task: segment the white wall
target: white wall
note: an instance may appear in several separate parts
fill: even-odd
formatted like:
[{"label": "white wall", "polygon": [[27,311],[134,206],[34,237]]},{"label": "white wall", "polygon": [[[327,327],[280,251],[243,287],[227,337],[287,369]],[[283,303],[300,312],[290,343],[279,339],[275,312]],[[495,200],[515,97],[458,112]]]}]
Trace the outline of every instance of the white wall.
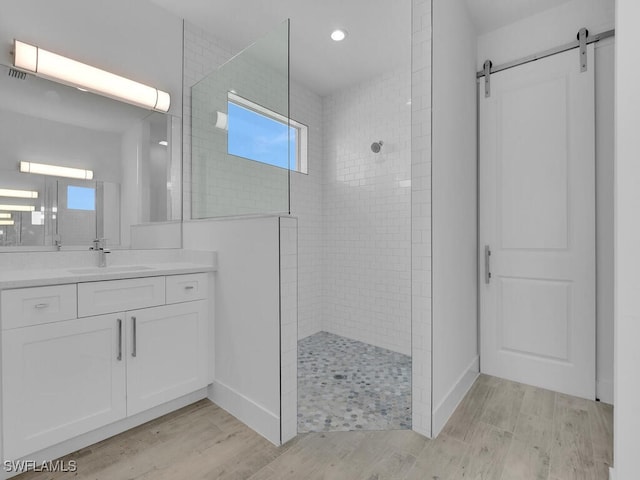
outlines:
[{"label": "white wall", "polygon": [[576,40],[576,36],[580,28],[585,27],[593,34],[611,29],[614,25],[614,0],[572,0],[557,7],[480,36],[478,42],[477,70],[481,70],[484,61],[488,59],[492,60],[494,66],[570,42]]},{"label": "white wall", "polygon": [[107,2],[96,0],[3,0],[0,18],[0,62],[9,65],[13,63],[9,53],[14,38],[21,40],[169,92],[171,96],[171,114],[182,116],[182,21],[154,4],[143,0],[133,2],[126,0],[114,0]]},{"label": "white wall", "polygon": [[[324,238],[323,271],[324,282],[323,303],[323,330],[408,355],[411,343],[410,308],[411,285],[410,280],[411,257],[410,252],[410,186],[411,108],[407,103],[411,96],[410,70],[410,65],[333,94],[323,99],[325,180],[323,196],[323,234]],[[385,142],[380,152],[374,154],[370,147],[373,141]]]},{"label": "white wall", "polygon": [[616,105],[615,224],[615,396],[614,423],[614,454],[615,478],[622,480],[638,478],[638,448],[637,437],[640,430],[640,376],[637,369],[640,364],[640,350],[637,345],[640,334],[640,253],[640,224],[637,219],[640,208],[640,163],[637,158],[640,147],[640,136],[638,132],[638,113],[640,109],[640,66],[637,60],[637,25],[640,20],[640,3],[635,0],[616,0]]},{"label": "white wall", "polygon": [[[611,219],[613,210],[612,177],[613,138],[612,115],[613,80],[612,76],[613,50],[610,41],[596,47],[596,116],[597,238],[597,397],[606,402],[613,402],[613,343],[612,278],[611,260],[613,253],[613,238],[611,232]],[[476,67],[480,71],[486,58],[492,60],[494,66],[573,41],[579,29],[585,26],[592,35],[614,28],[614,0],[573,0],[555,8],[478,37],[478,48]]]},{"label": "white wall", "polygon": [[475,73],[476,53],[476,34],[464,0],[449,0],[434,3],[433,16],[433,136],[432,181],[433,304],[433,436],[437,435],[478,375],[477,286],[477,198],[476,89]]},{"label": "white wall", "polygon": [[216,273],[215,314],[215,379],[211,399],[274,443],[280,444],[280,346],[279,220],[276,216],[252,219],[184,222],[184,228],[183,248],[193,250],[216,251],[218,255],[218,269]]},{"label": "white wall", "polygon": [[130,247],[133,249],[140,249],[155,248],[159,249],[172,248],[181,248],[182,242],[182,223],[179,221],[170,221],[166,222],[157,222],[145,224],[132,225],[130,229],[131,239]]}]

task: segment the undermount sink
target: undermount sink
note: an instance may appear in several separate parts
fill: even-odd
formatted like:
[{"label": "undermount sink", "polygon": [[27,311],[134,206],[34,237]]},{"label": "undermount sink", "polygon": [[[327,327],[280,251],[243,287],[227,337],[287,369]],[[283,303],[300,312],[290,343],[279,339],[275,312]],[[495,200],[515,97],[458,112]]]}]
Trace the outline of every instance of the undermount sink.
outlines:
[{"label": "undermount sink", "polygon": [[71,273],[78,274],[110,273],[115,272],[135,272],[142,271],[153,270],[153,267],[143,266],[139,266],[136,265],[132,266],[118,266],[96,267],[89,267],[73,269],[67,270]]}]

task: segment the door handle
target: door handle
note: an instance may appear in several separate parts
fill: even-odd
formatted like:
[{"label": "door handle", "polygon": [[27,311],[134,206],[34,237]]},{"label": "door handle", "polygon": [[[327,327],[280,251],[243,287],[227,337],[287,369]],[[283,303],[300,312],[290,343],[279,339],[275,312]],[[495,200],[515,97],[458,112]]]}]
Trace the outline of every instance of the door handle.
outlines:
[{"label": "door handle", "polygon": [[485,277],[485,283],[488,284],[490,283],[491,279],[490,261],[491,253],[490,247],[489,245],[485,245]]},{"label": "door handle", "polygon": [[118,351],[117,360],[120,361],[122,360],[122,321],[121,319],[117,319],[118,327]]},{"label": "door handle", "polygon": [[132,349],[132,357],[136,357],[137,355],[137,321],[135,316],[133,316],[132,319],[132,340],[133,344]]}]

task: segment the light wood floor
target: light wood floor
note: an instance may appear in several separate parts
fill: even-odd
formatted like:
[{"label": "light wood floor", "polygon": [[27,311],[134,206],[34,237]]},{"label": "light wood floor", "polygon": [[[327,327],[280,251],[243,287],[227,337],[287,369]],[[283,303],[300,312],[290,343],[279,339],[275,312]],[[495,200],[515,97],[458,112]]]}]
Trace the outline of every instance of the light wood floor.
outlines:
[{"label": "light wood floor", "polygon": [[612,459],[613,407],[483,375],[476,382],[436,440],[428,440],[410,431],[313,433],[301,435],[283,447],[277,448],[209,401],[205,400],[65,457],[77,461],[78,472],[63,474],[27,473],[15,478],[21,480],[144,480],[218,479],[223,480],[284,480],[291,479],[398,480],[493,479],[606,480]]}]

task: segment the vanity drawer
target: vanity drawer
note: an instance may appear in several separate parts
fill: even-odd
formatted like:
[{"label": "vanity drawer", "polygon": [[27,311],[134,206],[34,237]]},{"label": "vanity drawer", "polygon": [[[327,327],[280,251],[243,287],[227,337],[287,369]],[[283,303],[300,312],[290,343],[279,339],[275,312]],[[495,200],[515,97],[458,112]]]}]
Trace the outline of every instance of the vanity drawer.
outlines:
[{"label": "vanity drawer", "polygon": [[0,297],[2,328],[4,330],[77,318],[77,297],[75,284],[60,285],[7,290],[3,290]]},{"label": "vanity drawer", "polygon": [[83,317],[124,311],[161,305],[165,303],[165,276],[151,277],[80,283],[78,285],[78,316]]},{"label": "vanity drawer", "polygon": [[166,303],[178,303],[188,301],[206,299],[208,294],[208,273],[197,273],[195,274],[174,275],[166,277]]}]

